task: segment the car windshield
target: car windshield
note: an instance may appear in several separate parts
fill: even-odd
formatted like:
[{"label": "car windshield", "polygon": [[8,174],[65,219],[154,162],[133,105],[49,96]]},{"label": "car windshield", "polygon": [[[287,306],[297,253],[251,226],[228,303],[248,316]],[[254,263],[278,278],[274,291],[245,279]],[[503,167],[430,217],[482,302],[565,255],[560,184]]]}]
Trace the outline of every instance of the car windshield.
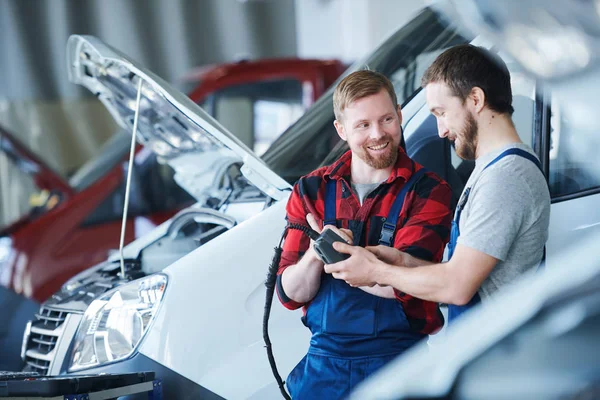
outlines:
[{"label": "car windshield", "polygon": [[85,163],[73,174],[69,180],[70,186],[77,192],[84,190],[106,174],[120,162],[127,155],[130,148],[131,135],[123,130],[119,130],[112,135],[104,144],[98,153],[92,158]]},{"label": "car windshield", "polygon": [[302,82],[295,78],[279,78],[239,84],[228,86],[211,94],[208,109],[215,118],[259,156],[263,154],[274,140],[278,137],[294,122],[302,115],[305,110],[302,103],[303,99],[303,93]]},{"label": "car windshield", "polygon": [[[421,13],[394,34],[369,56],[350,67],[339,79],[354,71],[366,68],[383,73],[392,81],[400,104],[404,106],[420,89],[420,79],[425,70],[441,52],[450,47],[471,41],[459,34],[454,26],[449,24],[430,9],[425,8]],[[345,142],[341,142],[333,125],[334,118],[332,97],[337,81],[303,116],[274,142],[264,155],[263,159],[271,169],[292,184],[300,177],[323,165],[329,164],[346,150]]]}]

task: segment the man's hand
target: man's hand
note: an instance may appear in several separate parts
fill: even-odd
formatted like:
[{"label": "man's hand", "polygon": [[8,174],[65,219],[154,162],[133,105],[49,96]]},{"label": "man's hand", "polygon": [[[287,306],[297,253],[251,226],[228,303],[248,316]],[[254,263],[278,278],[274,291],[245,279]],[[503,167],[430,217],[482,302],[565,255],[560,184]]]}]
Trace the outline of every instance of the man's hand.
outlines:
[{"label": "man's hand", "polygon": [[[330,229],[339,235],[344,240],[349,243],[353,243],[353,232],[347,229],[339,228],[333,225],[325,225],[322,229],[314,216],[310,212],[306,217],[307,222],[312,229],[319,233],[326,229]],[[313,243],[311,242],[311,248]]]},{"label": "man's hand", "polygon": [[336,251],[350,255],[349,259],[333,264],[325,265],[325,272],[331,274],[334,278],[343,280],[353,287],[368,286],[370,287],[377,284],[376,275],[380,262],[374,254],[364,248],[350,245],[339,242],[335,242],[333,246]]},{"label": "man's hand", "polygon": [[365,248],[375,255],[379,259],[386,263],[393,265],[400,266],[408,266],[410,256],[406,253],[400,251],[395,248],[387,246],[380,245],[376,246],[369,246]]},{"label": "man's hand", "polygon": [[[395,296],[393,288],[380,286],[375,283],[370,281],[370,279],[366,279],[367,283],[364,284],[359,282],[359,279],[353,280],[354,284],[344,278],[349,276],[346,271],[332,273],[333,278],[345,280],[350,286],[357,287],[367,293],[380,297],[394,299]],[[331,225],[327,225],[322,229],[332,229],[350,244],[353,243],[353,235],[351,231],[346,229],[339,229]],[[329,273],[328,268],[350,268],[359,272],[364,272],[360,265],[356,268],[343,264],[349,261],[352,263],[356,261],[350,258],[342,262],[324,266],[325,272]],[[314,231],[321,232],[319,225],[312,214],[307,214],[307,221]],[[334,249],[338,250],[335,246],[347,246],[348,251],[353,251],[349,249],[359,249],[367,253],[372,254],[360,247],[355,247],[338,242],[333,243]],[[360,264],[361,260],[357,262]]]}]

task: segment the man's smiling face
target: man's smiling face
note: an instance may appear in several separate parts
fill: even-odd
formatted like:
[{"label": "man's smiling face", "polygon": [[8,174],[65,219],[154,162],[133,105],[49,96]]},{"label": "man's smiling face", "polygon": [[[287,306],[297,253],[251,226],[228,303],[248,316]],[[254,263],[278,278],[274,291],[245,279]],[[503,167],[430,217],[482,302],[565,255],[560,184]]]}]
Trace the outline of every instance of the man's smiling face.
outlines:
[{"label": "man's smiling face", "polygon": [[341,138],[347,142],[353,154],[374,169],[386,169],[395,163],[401,136],[401,114],[399,106],[394,105],[387,90],[383,89],[376,94],[358,99],[349,104],[343,111],[342,121],[336,121],[336,127]]},{"label": "man's smiling face", "polygon": [[474,160],[476,157],[476,152],[478,141],[478,124],[472,112],[468,110],[466,106],[459,97],[452,95],[451,89],[445,83],[439,82],[428,83],[425,89],[426,93],[426,100],[430,110],[437,120],[438,134],[441,138],[447,138],[455,143],[455,149],[458,156],[463,159],[468,160]]}]

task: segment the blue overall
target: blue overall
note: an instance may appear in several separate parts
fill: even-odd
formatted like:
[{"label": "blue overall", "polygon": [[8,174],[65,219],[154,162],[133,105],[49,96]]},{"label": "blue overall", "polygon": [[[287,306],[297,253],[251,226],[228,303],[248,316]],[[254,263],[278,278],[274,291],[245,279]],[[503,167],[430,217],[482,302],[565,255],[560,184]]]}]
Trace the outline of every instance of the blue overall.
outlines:
[{"label": "blue overall", "polygon": [[[453,256],[460,233],[459,225],[461,214],[468,200],[471,189],[471,187],[467,187],[464,192],[461,199],[456,207],[455,216],[452,222],[452,225],[450,241],[448,245],[448,256],[449,260]],[[452,305],[448,305],[448,323],[450,324],[456,321],[457,318],[464,313],[481,302],[481,298],[477,292],[468,303],[462,306]],[[511,148],[504,151],[484,167],[483,171],[503,158],[510,155],[516,155],[527,159],[531,161],[543,172],[540,162],[534,155],[524,150],[516,148]]]},{"label": "blue overall", "polygon": [[[421,339],[425,336],[411,329],[401,304],[395,299],[387,299],[369,294],[327,274],[323,274],[319,291],[308,307],[302,322],[311,330],[312,336],[308,353],[288,376],[287,385],[294,400],[313,399],[338,399],[347,396],[357,384]],[[396,198],[383,225],[380,235],[379,244],[392,247],[397,222],[406,194],[410,188],[426,171],[422,169],[412,175]],[[329,180],[326,187],[324,217],[324,225],[337,225],[336,212],[336,180]],[[354,231],[354,246],[359,243],[363,228],[362,222]]]}]

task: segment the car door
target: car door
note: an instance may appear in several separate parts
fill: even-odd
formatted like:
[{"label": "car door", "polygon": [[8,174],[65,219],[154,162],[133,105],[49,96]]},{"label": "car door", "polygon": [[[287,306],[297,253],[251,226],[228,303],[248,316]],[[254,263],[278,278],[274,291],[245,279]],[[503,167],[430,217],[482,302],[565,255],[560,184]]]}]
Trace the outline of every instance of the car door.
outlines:
[{"label": "car door", "polygon": [[559,267],[557,258],[564,250],[588,237],[592,234],[600,232],[600,178],[598,164],[597,148],[590,141],[593,136],[579,128],[562,113],[560,106],[550,95],[546,110],[549,112],[546,134],[547,162],[549,185],[552,201],[549,238],[547,244],[547,268]]}]

